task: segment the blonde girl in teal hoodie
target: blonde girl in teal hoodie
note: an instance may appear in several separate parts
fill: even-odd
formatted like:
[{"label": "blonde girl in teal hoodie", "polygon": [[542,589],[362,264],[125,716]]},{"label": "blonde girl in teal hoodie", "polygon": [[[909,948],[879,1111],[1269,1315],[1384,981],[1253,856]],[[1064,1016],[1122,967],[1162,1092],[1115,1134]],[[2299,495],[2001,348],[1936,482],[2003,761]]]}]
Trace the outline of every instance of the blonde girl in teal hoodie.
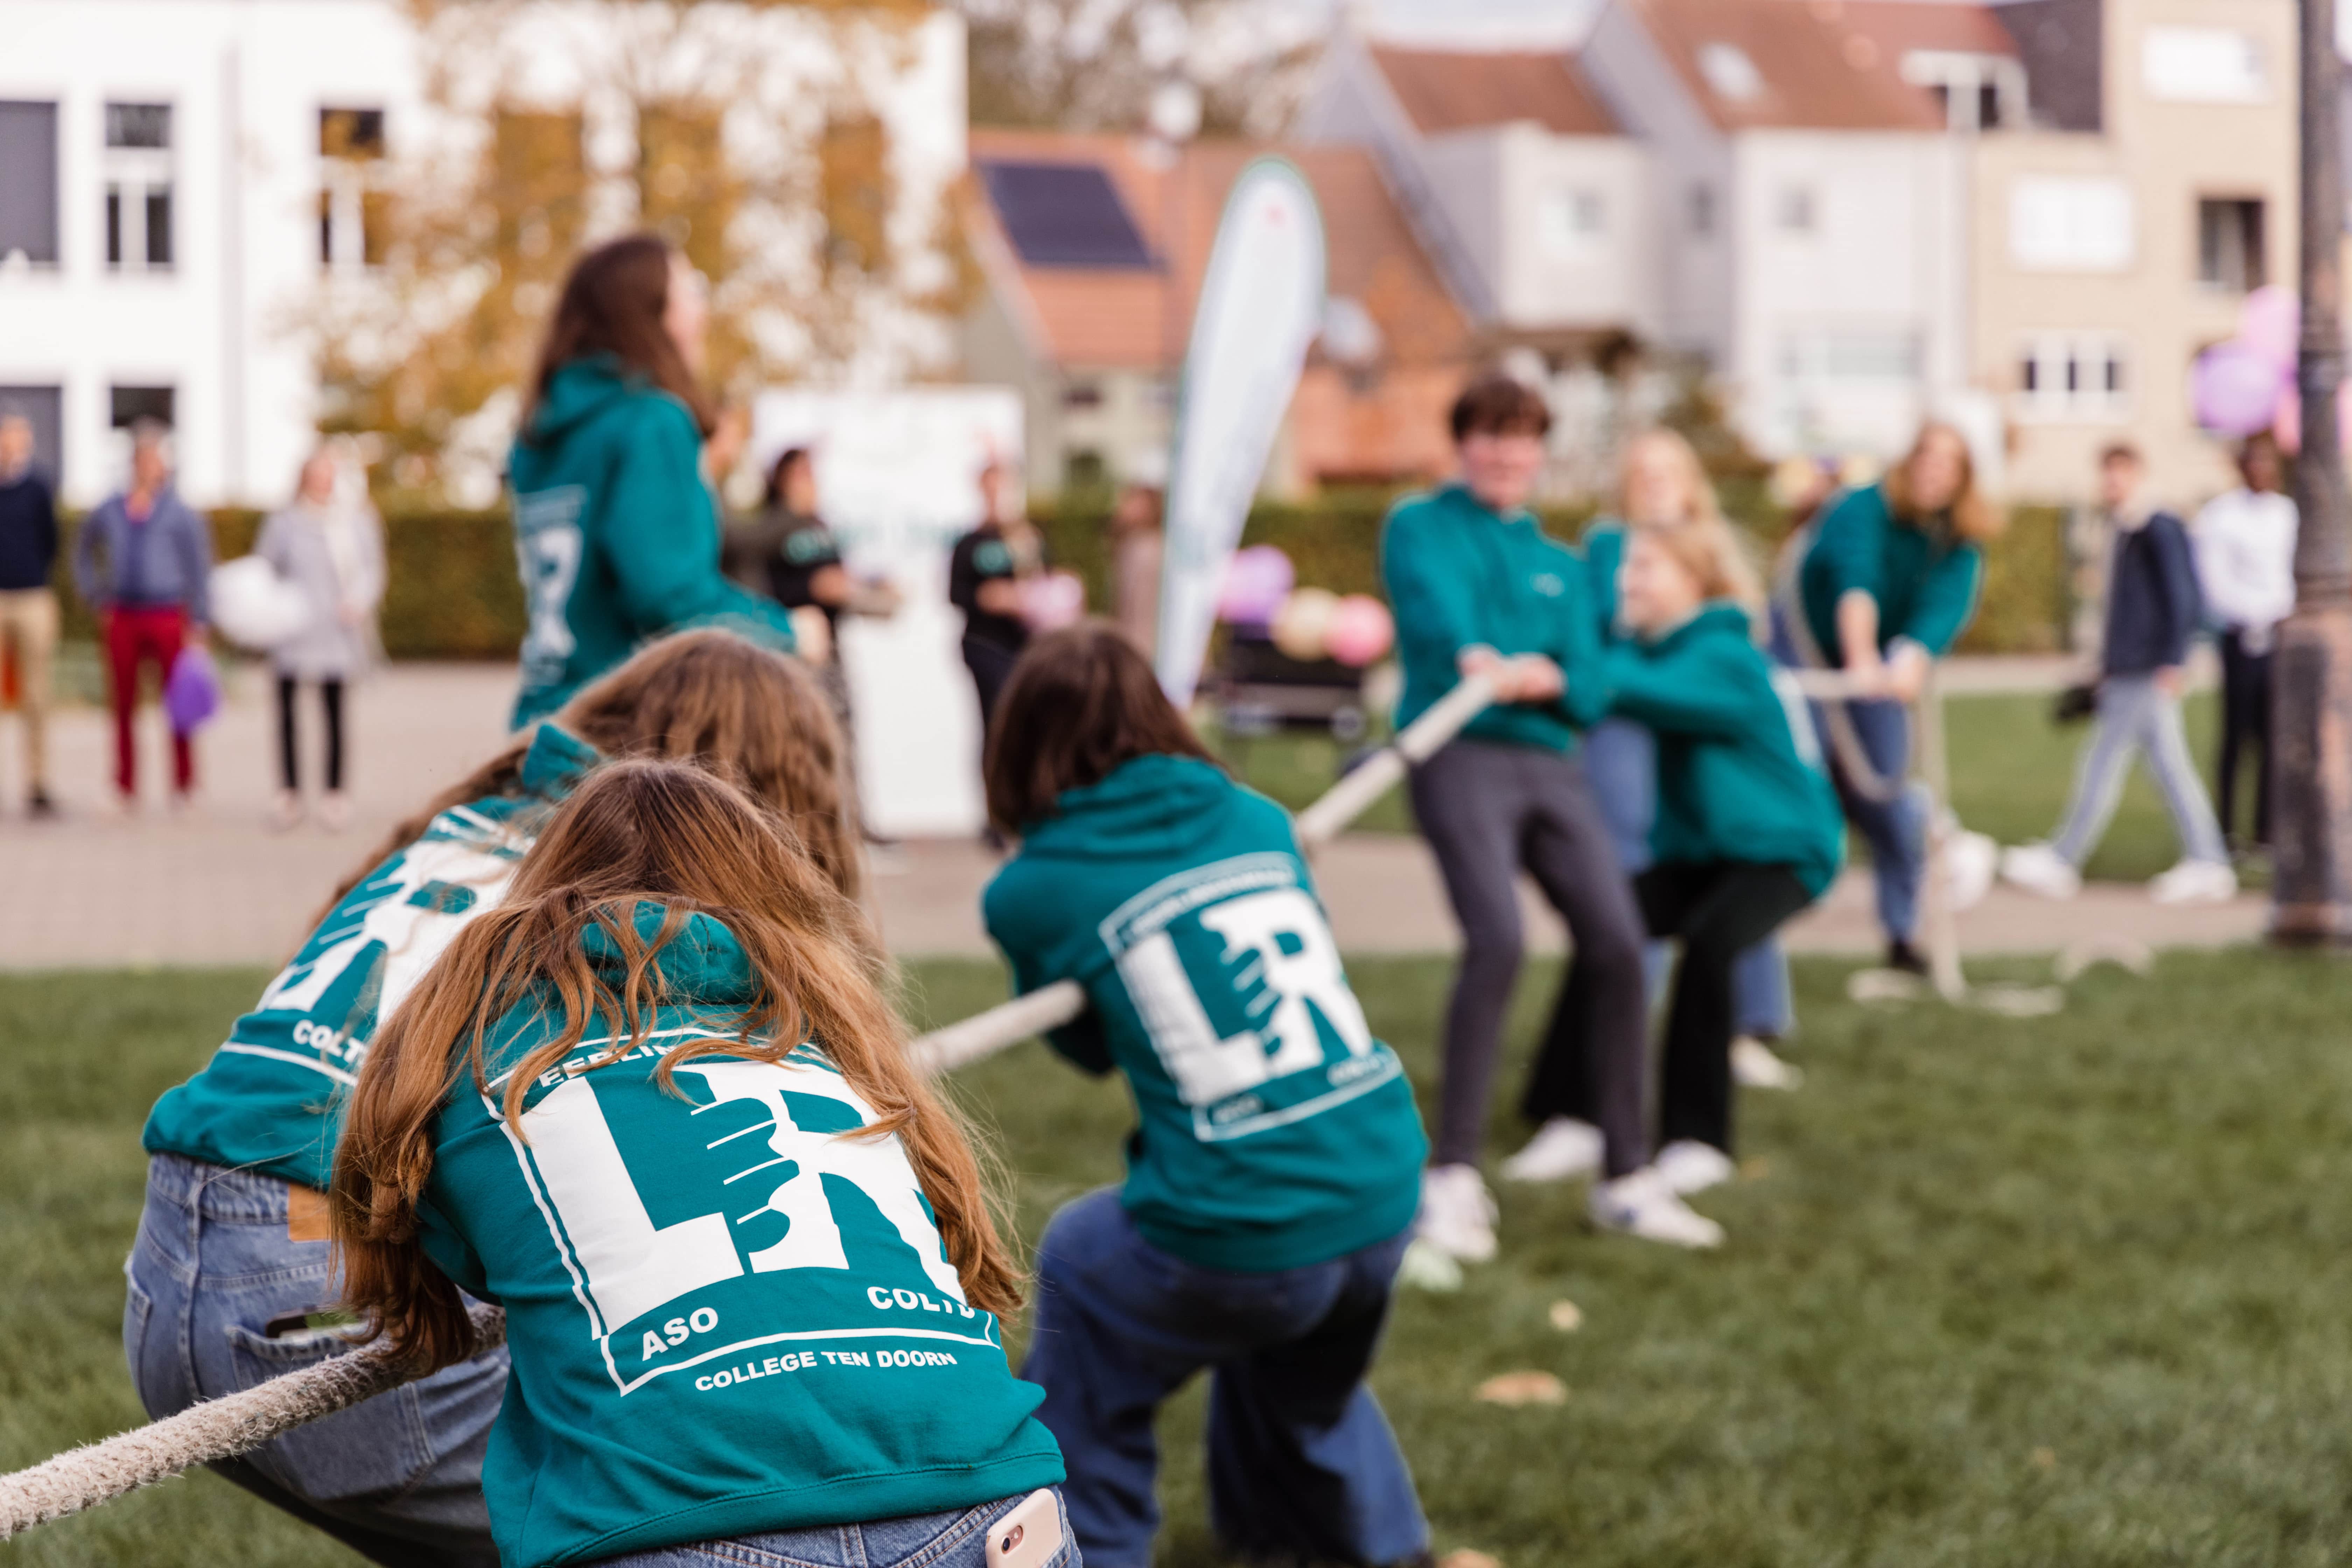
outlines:
[{"label": "blonde girl in teal hoodie", "polygon": [[656,236],[639,234],[609,242],[575,262],[549,328],[509,466],[518,557],[530,621],[521,650],[522,683],[511,721],[518,728],[554,710],[582,685],[621,662],[646,640],[683,627],[715,624],[785,652],[795,647],[787,610],[728,581],[720,567],[721,531],[714,499],[701,469],[701,449],[715,423],[697,381],[708,310],[705,283],[682,256]]},{"label": "blonde girl in teal hoodie", "polygon": [[[151,1164],[143,1216],[126,1271],[124,1346],[138,1396],[157,1418],[352,1349],[339,1325],[326,1237],[326,1192],[346,1096],[384,1024],[442,949],[499,901],[553,810],[604,758],[647,755],[688,759],[737,779],[782,816],[845,895],[859,891],[858,833],[842,789],[842,745],[822,690],[802,666],[722,631],[703,630],[665,638],[605,676],[394,830],[339,890],[316,928],[201,1071],[158,1100],[143,1132]],[[493,1568],[498,1560],[480,1489],[484,1447],[508,1377],[503,1351],[459,1363],[215,1467],[232,1481],[390,1568]]]},{"label": "blonde girl in teal hoodie", "polygon": [[[1007,1367],[1000,1318],[1021,1303],[1016,1261],[995,1230],[969,1134],[908,1063],[870,925],[769,811],[701,768],[645,760],[600,769],[549,823],[502,904],[460,932],[389,1024],[359,1076],[336,1162],[331,1212],[347,1298],[393,1351],[428,1371],[467,1353],[467,1295],[504,1306],[512,1370],[482,1473],[491,1525],[505,1568],[593,1561],[626,1568],[784,1562],[835,1568],[982,1568],[992,1524],[1064,1475],[1054,1438],[1032,1415],[1040,1395]],[[1062,1535],[1039,1568],[1076,1568],[1077,1553],[1050,1493],[1039,1526]]]}]

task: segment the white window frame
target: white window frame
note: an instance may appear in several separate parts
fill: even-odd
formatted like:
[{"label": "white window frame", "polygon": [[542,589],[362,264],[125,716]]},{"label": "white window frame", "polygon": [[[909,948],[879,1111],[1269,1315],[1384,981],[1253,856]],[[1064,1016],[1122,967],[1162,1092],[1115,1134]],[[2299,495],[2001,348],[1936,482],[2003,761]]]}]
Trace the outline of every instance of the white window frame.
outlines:
[{"label": "white window frame", "polygon": [[[105,102],[146,105],[158,103],[169,111],[170,132],[163,148],[119,147],[106,144],[101,128],[101,204],[115,203],[118,252],[114,258],[106,256],[104,234],[101,228],[100,259],[104,269],[110,273],[173,272],[180,263],[183,223],[175,174],[174,147],[182,130],[182,115],[177,103],[168,100],[110,96]],[[162,192],[171,205],[172,231],[167,238],[171,259],[163,263],[149,261],[148,205],[151,195]]]},{"label": "white window frame", "polygon": [[[1914,50],[1904,55],[1899,68],[1903,79],[1924,89],[1943,89],[1947,95],[1947,128],[1957,132],[1972,132],[2023,126],[2028,119],[2028,83],[2022,63],[2008,57],[1945,50]],[[1986,86],[1994,89],[1997,107],[1995,122],[1987,125],[1981,118],[1979,94]]]},{"label": "white window frame", "polygon": [[1608,230],[1608,204],[1604,194],[1588,184],[1560,181],[1547,187],[1538,195],[1535,227],[1538,248],[1548,259],[1571,259],[1590,257],[1604,247]]},{"label": "white window frame", "polygon": [[[2015,363],[2021,368],[2029,361],[2036,367],[2036,386],[2029,391],[2021,374],[2014,393],[2014,411],[2021,421],[2042,424],[2061,423],[2116,425],[2130,417],[2135,371],[2128,338],[2120,332],[2069,330],[2029,333],[2020,340]],[[2110,391],[2107,385],[2109,367],[2121,367],[2121,389]],[[2066,384],[2068,366],[2076,368],[2076,384],[2071,390]]]},{"label": "white window frame", "polygon": [[[2136,196],[2129,184],[2121,178],[2095,175],[2022,174],[2012,180],[2008,195],[2008,256],[2012,266],[2028,272],[2119,274],[2129,271],[2137,260],[2137,213]],[[2109,216],[2121,218],[2121,241],[2098,241],[2083,216],[2095,203],[2110,204]]]},{"label": "white window frame", "polygon": [[[2227,26],[2163,25],[2149,26],[2141,37],[2141,87],[2152,100],[2173,103],[2257,105],[2270,101],[2273,91],[2273,71],[2259,41],[2249,32]],[[2243,70],[2238,73],[2210,71],[2207,64],[2234,51]]]}]

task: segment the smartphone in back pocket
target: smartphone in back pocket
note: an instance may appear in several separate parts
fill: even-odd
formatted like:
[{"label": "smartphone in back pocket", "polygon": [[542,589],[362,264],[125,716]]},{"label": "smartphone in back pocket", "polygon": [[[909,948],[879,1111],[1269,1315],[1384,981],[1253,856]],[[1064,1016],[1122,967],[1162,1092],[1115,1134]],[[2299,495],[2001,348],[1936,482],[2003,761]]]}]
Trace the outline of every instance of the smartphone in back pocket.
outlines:
[{"label": "smartphone in back pocket", "polygon": [[1057,1497],[1051,1489],[1041,1489],[1026,1496],[1015,1508],[991,1526],[986,1546],[986,1568],[1044,1568],[1060,1553],[1065,1543]]}]

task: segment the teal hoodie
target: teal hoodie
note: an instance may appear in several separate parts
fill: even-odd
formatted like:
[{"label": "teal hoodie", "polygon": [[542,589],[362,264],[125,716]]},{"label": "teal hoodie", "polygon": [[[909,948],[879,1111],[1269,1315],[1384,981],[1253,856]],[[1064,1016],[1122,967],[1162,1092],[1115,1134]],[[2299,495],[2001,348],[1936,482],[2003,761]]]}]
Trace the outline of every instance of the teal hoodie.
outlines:
[{"label": "teal hoodie", "polygon": [[1587,568],[1573,552],[1547,537],[1524,510],[1507,519],[1488,509],[1458,483],[1399,501],[1383,524],[1381,554],[1382,579],[1393,609],[1404,679],[1395,722],[1407,725],[1459,683],[1458,656],[1465,647],[1483,644],[1507,656],[1531,652],[1552,658],[1567,674],[1567,690],[1552,702],[1499,704],[1476,717],[1462,732],[1466,738],[1571,752],[1578,730],[1598,720],[1605,699],[1595,683],[1599,648],[1588,600]]},{"label": "teal hoodie", "polygon": [[239,1017],[204,1070],[162,1095],[146,1123],[142,1142],[150,1153],[173,1153],[225,1168],[253,1170],[322,1192],[329,1185],[342,1104],[382,1022],[463,927],[499,901],[551,808],[599,759],[593,749],[551,723],[542,723],[522,762],[519,793],[480,798],[438,814],[417,838],[373,868],[333,907],[250,1012]]},{"label": "teal hoodie", "polygon": [[1717,601],[1654,641],[1632,637],[1612,648],[1606,662],[1612,710],[1651,728],[1657,739],[1658,808],[1651,842],[1659,864],[1727,861],[1792,867],[1809,891],[1819,897],[1834,879],[1843,858],[1843,826],[1841,810],[1823,767],[1808,710],[1792,680],[1773,667],[1751,639],[1748,614],[1737,604]]},{"label": "teal hoodie", "polygon": [[677,399],[622,371],[612,356],[598,354],[570,362],[556,371],[529,427],[511,447],[509,472],[519,563],[526,594],[529,626],[521,650],[522,683],[511,722],[518,728],[556,709],[582,686],[621,663],[646,640],[692,626],[719,625],[785,652],[794,647],[788,611],[730,583],[719,569],[720,531],[713,498],[699,471],[701,437],[691,414]]},{"label": "teal hoodie", "polygon": [[1048,1036],[1055,1050],[1087,1071],[1125,1075],[1140,1122],[1129,1142],[1123,1205],[1151,1245],[1202,1268],[1265,1273],[1324,1262],[1395,1236],[1413,1219],[1425,1143],[1410,1086],[1393,1052],[1368,1031],[1284,810],[1199,759],[1152,754],[1126,762],[1098,784],[1065,793],[1051,817],[1024,826],[1020,850],[985,890],[982,915],[1024,994],[1064,979],[1081,984],[1090,1005],[1083,1018]]},{"label": "teal hoodie", "polygon": [[[591,1067],[623,1037],[592,1025],[582,1046],[531,1082],[517,1125],[503,1119],[505,1079],[524,1055],[559,1032],[561,1006],[524,1005],[499,1020],[486,1041],[487,1092],[464,1074],[434,1127],[435,1165],[418,1212],[420,1242],[435,1264],[467,1291],[505,1307],[513,1373],[488,1443],[482,1480],[496,1545],[508,1568],[534,1568],[719,1539],[965,1509],[1063,1480],[1055,1440],[1033,1416],[1043,1392],[1011,1374],[996,1319],[968,1305],[899,1139],[854,1137],[876,1114],[811,1042],[780,1064],[715,1054],[679,1066],[667,1092],[654,1076],[660,1055],[692,1036],[730,1037],[754,989],[748,960],[730,931],[696,914],[656,960],[667,994],[643,1042],[619,1060]],[[625,972],[611,939],[591,925],[582,944],[617,989]],[[637,930],[651,938],[664,911],[639,904]]]},{"label": "teal hoodie", "polygon": [[1898,638],[1917,642],[1933,657],[1946,654],[1974,616],[1984,567],[1980,548],[1954,537],[1945,522],[1925,527],[1895,519],[1882,484],[1848,492],[1827,509],[1814,529],[1799,570],[1799,589],[1806,625],[1822,653],[1832,665],[1843,663],[1836,625],[1836,605],[1848,591],[1868,593],[1879,605],[1878,640],[1882,653]]},{"label": "teal hoodie", "polygon": [[1612,518],[1601,518],[1589,525],[1578,542],[1578,551],[1586,564],[1588,596],[1599,640],[1604,648],[1620,640],[1622,630],[1617,624],[1619,577],[1625,553],[1628,531],[1625,524]]}]

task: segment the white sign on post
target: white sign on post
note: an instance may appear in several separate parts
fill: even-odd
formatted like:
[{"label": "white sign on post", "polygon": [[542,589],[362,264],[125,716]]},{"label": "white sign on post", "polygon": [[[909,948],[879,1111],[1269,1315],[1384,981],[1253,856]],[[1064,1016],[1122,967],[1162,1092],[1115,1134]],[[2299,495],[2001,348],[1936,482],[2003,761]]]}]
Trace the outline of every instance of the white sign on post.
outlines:
[{"label": "white sign on post", "polygon": [[991,458],[1016,464],[1024,444],[1019,395],[1009,388],[960,387],[866,393],[786,389],[762,393],[753,404],[752,457],[763,468],[790,447],[813,448],[820,513],[834,531],[852,574],[889,578],[904,595],[898,613],[887,620],[844,618],[840,650],[855,705],[861,805],[868,826],[888,837],[945,837],[977,833],[984,819],[979,772],[981,735],[976,696],[960,652],[963,616],[947,603],[948,563],[955,541],[982,520],[978,472]]}]

